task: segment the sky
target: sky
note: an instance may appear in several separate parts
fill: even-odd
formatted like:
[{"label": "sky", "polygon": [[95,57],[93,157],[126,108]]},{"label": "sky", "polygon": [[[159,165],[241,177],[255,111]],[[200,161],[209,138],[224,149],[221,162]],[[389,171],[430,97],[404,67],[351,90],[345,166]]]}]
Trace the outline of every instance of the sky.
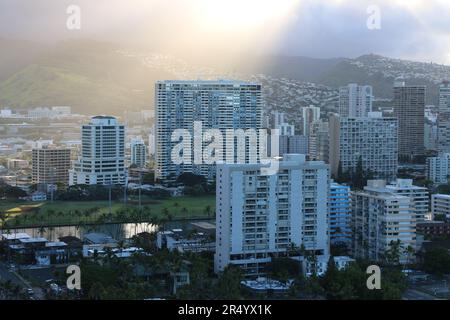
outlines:
[{"label": "sky", "polygon": [[[26,39],[49,42],[75,38],[86,38],[110,41],[128,45],[137,45],[163,52],[173,52],[208,53],[227,52],[238,55],[243,53],[276,54],[322,58],[341,57],[356,57],[370,52],[396,58],[450,64],[450,0],[0,0],[0,37]],[[67,30],[66,23],[69,16],[66,11],[71,4],[80,7],[81,30]],[[370,6],[379,9],[379,29],[368,29],[367,24],[370,15],[367,11]]]}]

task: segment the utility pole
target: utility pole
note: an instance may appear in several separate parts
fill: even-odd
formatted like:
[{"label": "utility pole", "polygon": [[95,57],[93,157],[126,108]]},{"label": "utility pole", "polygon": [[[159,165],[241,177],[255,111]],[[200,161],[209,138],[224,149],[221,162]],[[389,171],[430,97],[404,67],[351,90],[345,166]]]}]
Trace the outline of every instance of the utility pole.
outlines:
[{"label": "utility pole", "polygon": [[109,186],[109,212],[110,216],[112,214],[111,201],[112,196],[111,194],[112,188],[112,184],[110,181]]},{"label": "utility pole", "polygon": [[142,211],[141,200],[141,196],[142,180],[142,173],[140,170],[139,175],[139,192],[138,190],[139,197],[138,195],[139,199],[139,208],[140,212]]},{"label": "utility pole", "polygon": [[127,203],[127,181],[125,181],[124,190],[124,204],[126,207]]}]

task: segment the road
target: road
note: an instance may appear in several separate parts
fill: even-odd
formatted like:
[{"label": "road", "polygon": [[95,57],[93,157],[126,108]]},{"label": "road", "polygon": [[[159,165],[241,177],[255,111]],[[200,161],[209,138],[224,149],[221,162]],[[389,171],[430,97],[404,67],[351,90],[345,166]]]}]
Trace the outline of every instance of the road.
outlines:
[{"label": "road", "polygon": [[0,280],[3,281],[8,281],[8,279],[12,283],[21,287],[25,290],[29,289],[33,289],[34,293],[31,297],[32,297],[36,300],[40,300],[45,299],[45,294],[42,289],[37,287],[33,287],[16,273],[17,272],[11,271],[9,270],[7,266],[4,262],[0,262]]},{"label": "road", "polygon": [[407,289],[403,296],[403,300],[440,300],[434,296],[431,295],[417,290],[411,289]]}]

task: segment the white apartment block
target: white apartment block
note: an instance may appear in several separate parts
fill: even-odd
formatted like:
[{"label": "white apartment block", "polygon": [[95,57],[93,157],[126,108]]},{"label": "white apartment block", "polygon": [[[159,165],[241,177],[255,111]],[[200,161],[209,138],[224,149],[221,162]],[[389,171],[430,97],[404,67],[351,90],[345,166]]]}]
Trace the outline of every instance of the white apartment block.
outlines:
[{"label": "white apartment block", "polygon": [[273,112],[273,128],[279,130],[279,135],[282,136],[291,136],[295,135],[295,126],[286,122],[285,121],[285,114],[283,113],[277,112]]},{"label": "white apartment block", "polygon": [[435,184],[447,184],[448,182],[450,158],[450,153],[439,154],[437,157],[428,157],[426,160],[426,173],[427,179],[431,181]]},{"label": "white apartment block", "polygon": [[341,117],[367,117],[370,112],[372,112],[373,95],[373,91],[371,86],[366,85],[364,86],[360,86],[356,84],[350,84],[347,86],[339,88],[339,113]]},{"label": "white apartment block", "polygon": [[[362,191],[352,192],[352,207],[353,253],[354,257],[364,258],[376,261],[383,261],[386,251],[390,249],[391,243],[400,240],[401,247],[405,249],[409,247],[416,249],[416,223],[413,203],[410,197],[404,196],[385,191],[385,181],[379,180],[368,181],[368,186]],[[408,258],[405,252],[400,249],[400,263],[405,263]]]},{"label": "white apartment block", "polygon": [[[182,141],[171,141],[171,136],[176,129],[186,129],[194,138],[194,121],[201,121],[203,130],[210,129],[219,129],[224,138],[226,129],[253,129],[257,130],[262,128],[262,108],[261,85],[256,83],[220,80],[218,81],[160,81],[156,83],[156,127],[156,163],[155,178],[167,182],[173,182],[181,173],[190,172],[201,175],[212,181],[216,175],[215,165],[195,163],[193,151],[191,163],[174,164],[171,158],[171,153],[174,147]],[[238,146],[246,149],[246,161],[254,157],[260,154],[250,155],[250,150],[253,150],[254,145],[250,146],[250,142],[247,138],[243,146]],[[238,147],[236,142],[234,152],[226,148],[226,144],[224,141],[223,153],[224,161],[227,155],[237,159],[236,152]],[[190,147],[194,150],[192,143]]]},{"label": "white apartment block", "polygon": [[82,126],[82,149],[81,156],[75,164],[69,175],[69,185],[75,185],[80,184],[93,185],[97,184],[104,185],[122,185],[126,183],[125,156],[125,127],[118,122],[116,118],[108,116],[96,116],[91,119],[90,123]]},{"label": "white apartment block", "polygon": [[302,108],[302,134],[309,137],[310,135],[311,128],[311,124],[320,119],[320,109],[319,107],[309,106],[311,107],[306,107]]},{"label": "white apartment block", "polygon": [[354,171],[361,159],[364,170],[372,172],[375,179],[384,179],[388,181],[392,181],[396,178],[398,167],[398,123],[396,118],[383,118],[380,112],[372,112],[366,117],[354,118],[332,115],[329,122],[330,130],[330,135],[329,158],[332,173],[337,176],[340,164],[343,172]]},{"label": "white apartment block", "polygon": [[372,191],[387,192],[394,194],[405,196],[411,198],[415,216],[415,219],[417,223],[425,221],[429,214],[430,210],[429,192],[427,188],[413,185],[413,179],[398,179],[390,184],[384,185],[380,182],[376,187],[368,186],[367,185],[366,190]]},{"label": "white apartment block", "polygon": [[285,255],[292,244],[298,247],[304,246],[306,250],[319,256],[329,257],[329,239],[327,213],[328,209],[329,171],[328,166],[322,162],[307,162],[305,155],[284,155],[283,161],[279,162],[279,169],[275,175],[262,175],[261,170],[264,165],[260,164],[217,164],[216,214],[216,239],[215,272],[221,272],[229,265],[236,265],[243,268],[247,276],[263,274],[265,264],[271,261],[272,257]]},{"label": "white apartment block", "polygon": [[436,215],[445,215],[447,219],[450,219],[450,195],[444,194],[433,194],[431,199],[432,215],[433,219]]},{"label": "white apartment block", "polygon": [[145,167],[147,158],[147,155],[145,143],[141,137],[137,138],[135,138],[131,140],[130,146],[131,152],[131,165],[136,165],[136,166],[141,168]]}]

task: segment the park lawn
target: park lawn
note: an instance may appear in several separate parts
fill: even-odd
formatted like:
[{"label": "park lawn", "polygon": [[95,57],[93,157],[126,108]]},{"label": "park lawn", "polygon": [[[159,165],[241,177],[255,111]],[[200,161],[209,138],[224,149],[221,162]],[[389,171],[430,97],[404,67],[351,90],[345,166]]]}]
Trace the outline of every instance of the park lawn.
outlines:
[{"label": "park lawn", "polygon": [[[11,209],[14,209],[12,213],[7,214],[6,226],[15,228],[24,227],[47,226],[86,224],[96,224],[101,216],[105,216],[109,214],[109,205],[108,201],[56,201],[34,204],[40,209],[33,211],[24,211],[17,213],[17,208],[26,208],[30,203],[14,203],[2,204],[1,210],[4,212]],[[151,216],[158,218],[167,218],[167,212],[173,220],[181,219],[204,218],[213,217],[215,209],[215,196],[191,197],[186,196],[164,199],[153,199],[142,197],[142,206],[144,210],[144,218]],[[132,222],[129,216],[125,219],[118,214],[124,211],[128,208],[138,209],[138,203],[133,199],[129,199],[126,207],[122,201],[112,202],[111,209],[113,223]],[[89,215],[84,214],[85,210],[97,209]],[[208,205],[210,210],[209,215],[205,210]]]}]

